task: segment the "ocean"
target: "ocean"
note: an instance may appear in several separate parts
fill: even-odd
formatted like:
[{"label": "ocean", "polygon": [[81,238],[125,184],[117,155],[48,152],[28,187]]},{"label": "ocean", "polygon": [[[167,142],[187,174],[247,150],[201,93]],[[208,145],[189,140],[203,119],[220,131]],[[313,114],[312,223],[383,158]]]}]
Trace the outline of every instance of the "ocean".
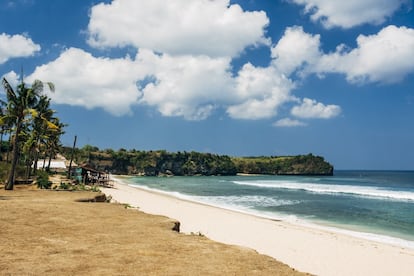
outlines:
[{"label": "ocean", "polygon": [[414,171],[335,171],[334,176],[313,177],[305,176],[270,176],[264,175],[236,176],[152,177],[122,177],[121,181],[132,186],[159,191],[176,197],[255,215],[271,219],[287,221],[292,223],[305,224],[311,227],[324,228],[331,230],[382,242],[414,248]]}]

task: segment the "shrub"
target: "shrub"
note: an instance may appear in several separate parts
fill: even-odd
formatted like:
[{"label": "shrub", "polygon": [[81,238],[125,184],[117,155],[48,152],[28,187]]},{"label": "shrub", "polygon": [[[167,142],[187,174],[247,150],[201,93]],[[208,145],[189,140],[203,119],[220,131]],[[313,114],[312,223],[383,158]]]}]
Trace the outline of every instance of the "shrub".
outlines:
[{"label": "shrub", "polygon": [[43,189],[50,189],[52,185],[52,182],[49,181],[49,176],[47,172],[43,171],[38,171],[37,174],[37,184],[38,188]]},{"label": "shrub", "polygon": [[69,183],[61,182],[59,188],[60,189],[64,190],[68,190],[72,187],[71,186]]}]

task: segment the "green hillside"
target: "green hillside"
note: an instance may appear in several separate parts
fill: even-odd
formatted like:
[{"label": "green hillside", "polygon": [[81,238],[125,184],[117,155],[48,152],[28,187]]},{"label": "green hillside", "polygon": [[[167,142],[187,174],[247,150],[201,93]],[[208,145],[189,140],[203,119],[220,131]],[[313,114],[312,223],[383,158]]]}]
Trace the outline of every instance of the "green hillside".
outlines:
[{"label": "green hillside", "polygon": [[[292,175],[333,175],[333,166],[325,161],[323,157],[315,156],[311,154],[294,156],[246,157],[233,157],[208,153],[193,152],[168,152],[164,150],[150,151],[142,151],[121,149],[116,151],[110,149],[102,150],[92,146],[86,146],[81,149],[75,149],[74,160],[77,164],[82,164],[87,165],[101,171],[108,171],[115,174],[122,174],[152,176],[173,175],[182,176],[205,175],[224,175],[249,174]],[[64,148],[63,153],[69,160],[71,149],[68,148]]]}]

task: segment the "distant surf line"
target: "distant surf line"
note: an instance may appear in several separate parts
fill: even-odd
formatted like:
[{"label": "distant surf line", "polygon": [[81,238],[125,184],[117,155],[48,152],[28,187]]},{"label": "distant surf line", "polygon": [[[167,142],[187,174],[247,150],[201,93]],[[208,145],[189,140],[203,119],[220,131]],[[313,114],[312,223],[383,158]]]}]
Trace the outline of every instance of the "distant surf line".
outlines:
[{"label": "distant surf line", "polygon": [[412,191],[384,189],[384,187],[372,186],[341,185],[331,184],[302,183],[298,182],[279,181],[233,181],[234,184],[241,185],[276,189],[299,190],[308,191],[306,192],[321,194],[344,195],[349,195],[365,197],[398,201],[414,201],[414,192]]}]

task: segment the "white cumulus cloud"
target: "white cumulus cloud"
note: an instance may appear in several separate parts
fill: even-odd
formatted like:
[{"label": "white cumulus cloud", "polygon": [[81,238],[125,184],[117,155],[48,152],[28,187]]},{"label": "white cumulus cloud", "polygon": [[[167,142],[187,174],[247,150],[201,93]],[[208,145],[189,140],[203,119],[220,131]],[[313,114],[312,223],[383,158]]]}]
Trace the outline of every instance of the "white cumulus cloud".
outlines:
[{"label": "white cumulus cloud", "polygon": [[321,57],[320,46],[320,35],[312,35],[304,32],[302,27],[298,26],[293,26],[286,29],[283,36],[271,50],[274,66],[276,66],[279,71],[286,75],[290,75],[297,70],[299,70],[305,66],[316,62]]},{"label": "white cumulus cloud", "polygon": [[[94,46],[108,48],[129,45],[138,49],[136,57],[119,58],[95,57],[81,49],[71,48],[64,50],[58,59],[37,68],[30,77],[54,82],[58,90],[51,96],[56,103],[76,105],[88,108],[101,108],[115,115],[123,115],[131,112],[134,105],[146,105],[154,108],[164,116],[182,117],[187,120],[204,120],[217,110],[224,110],[230,118],[253,120],[275,118],[287,103],[300,102],[290,112],[293,117],[311,119],[325,119],[340,115],[341,109],[338,105],[326,105],[315,100],[296,98],[294,90],[301,80],[296,81],[297,77],[304,78],[309,74],[345,73],[349,81],[364,78],[370,81],[391,76],[401,76],[401,72],[408,72],[411,67],[392,65],[387,73],[380,75],[378,66],[369,66],[370,54],[374,53],[371,44],[391,52],[380,43],[384,40],[392,40],[393,61],[399,55],[407,57],[411,52],[402,45],[410,46],[411,29],[395,28],[388,31],[394,35],[386,34],[386,29],[375,35],[358,37],[358,48],[345,51],[341,44],[335,53],[324,53],[321,48],[320,35],[307,33],[299,26],[288,27],[280,40],[270,47],[271,61],[267,67],[260,67],[248,62],[237,72],[233,72],[232,59],[249,46],[267,42],[265,31],[268,20],[264,12],[245,12],[237,5],[230,5],[228,0],[207,0],[163,2],[159,0],[147,1],[116,0],[108,4],[98,4],[91,9],[89,29],[89,43]],[[275,122],[276,126],[304,126],[303,122],[288,118]],[[361,66],[350,66],[359,62]]]},{"label": "white cumulus cloud", "polygon": [[414,64],[413,60],[414,54],[414,29],[389,25],[376,34],[366,36],[361,34],[357,39],[357,48],[348,51],[344,51],[345,45],[340,45],[335,53],[324,55],[311,70],[318,73],[342,73],[346,75],[348,81],[355,83],[373,82],[384,83],[395,83],[400,81],[409,74],[414,73]]},{"label": "white cumulus cloud", "polygon": [[414,73],[414,63],[412,61],[414,54],[414,29],[402,26],[402,27],[391,25],[381,29],[378,33],[370,35],[359,35],[357,39],[357,47],[352,49],[343,44],[339,45],[335,51],[331,53],[324,53],[321,48],[320,38],[319,35],[314,35],[304,32],[302,27],[298,26],[288,27],[282,37],[275,46],[271,48],[272,56],[273,59],[272,64],[278,72],[290,77],[295,75],[303,78],[312,73],[320,75],[328,73],[336,73],[345,74],[348,81],[352,83],[396,83],[401,81],[408,75]]},{"label": "white cumulus cloud", "polygon": [[137,48],[146,48],[158,52],[176,55],[206,55],[214,57],[221,56],[236,56],[247,47],[270,43],[263,33],[269,21],[264,11],[245,11],[237,4],[230,4],[230,0],[177,0],[173,1],[155,0],[147,1],[125,0],[115,0],[108,4],[102,3],[92,7],[88,29],[89,35],[89,44],[95,47],[121,47],[127,45],[131,45]]},{"label": "white cumulus cloud", "polygon": [[264,68],[260,67],[256,67],[247,62],[239,72],[236,78],[236,90],[234,100],[239,103],[229,105],[227,112],[232,118],[243,119],[259,119],[270,118],[276,115],[279,107],[285,103],[292,100],[291,91],[295,87],[291,80],[290,80],[280,73],[272,66]]},{"label": "white cumulus cloud", "polygon": [[39,79],[43,81],[50,81],[54,83],[56,87],[56,92],[49,95],[55,103],[82,106],[89,109],[100,107],[115,115],[124,115],[130,113],[132,105],[137,104],[140,94],[136,86],[136,81],[145,75],[144,70],[138,67],[134,61],[129,58],[120,59],[98,58],[80,49],[74,48],[69,48],[62,53],[59,58],[47,64],[37,67],[33,73],[27,79],[29,82],[35,79]]},{"label": "white cumulus cloud", "polygon": [[230,58],[211,58],[207,56],[172,56],[167,54],[157,55],[148,50],[140,52],[136,61],[148,68],[152,69],[146,73],[150,76],[151,81],[149,81],[141,88],[143,94],[140,103],[156,107],[163,116],[181,116],[189,120],[199,120],[207,118],[215,108],[232,101],[233,91],[233,81],[230,71]]},{"label": "white cumulus cloud", "polygon": [[25,57],[31,56],[35,53],[41,50],[41,46],[35,43],[29,38],[23,35],[18,34],[14,35],[10,35],[3,32],[0,36],[0,64],[7,62],[10,58]]},{"label": "white cumulus cloud", "polygon": [[304,98],[301,105],[296,106],[292,108],[291,113],[293,115],[300,118],[308,118],[329,119],[338,116],[341,112],[341,108],[336,105],[325,105],[314,100],[308,98]]},{"label": "white cumulus cloud", "polygon": [[350,0],[344,1],[322,0],[290,0],[294,3],[305,6],[304,11],[310,15],[312,20],[316,22],[319,21],[327,28],[337,27],[350,28],[367,23],[377,25],[384,23],[386,19],[393,15],[396,11],[406,4],[410,5],[410,0]]},{"label": "white cumulus cloud", "polygon": [[17,87],[17,86],[21,80],[21,76],[17,75],[17,73],[13,71],[12,71],[3,75],[2,78],[5,78],[12,87]]},{"label": "white cumulus cloud", "polygon": [[269,21],[264,11],[243,11],[241,7],[226,0],[163,1],[159,0],[148,1],[116,0],[108,4],[101,3],[92,8],[88,27],[89,35],[89,44],[95,47],[120,47],[128,45],[141,49],[135,62],[148,69],[144,78],[139,80],[141,96],[139,103],[155,107],[163,116],[181,116],[189,120],[198,120],[207,118],[216,108],[223,108],[231,118],[248,119],[260,119],[274,116],[281,105],[291,99],[290,92],[294,85],[290,80],[272,66],[265,68],[258,68],[248,63],[233,77],[231,71],[231,59],[237,56],[248,47],[260,45],[270,45],[270,41],[265,36],[265,29]]}]

